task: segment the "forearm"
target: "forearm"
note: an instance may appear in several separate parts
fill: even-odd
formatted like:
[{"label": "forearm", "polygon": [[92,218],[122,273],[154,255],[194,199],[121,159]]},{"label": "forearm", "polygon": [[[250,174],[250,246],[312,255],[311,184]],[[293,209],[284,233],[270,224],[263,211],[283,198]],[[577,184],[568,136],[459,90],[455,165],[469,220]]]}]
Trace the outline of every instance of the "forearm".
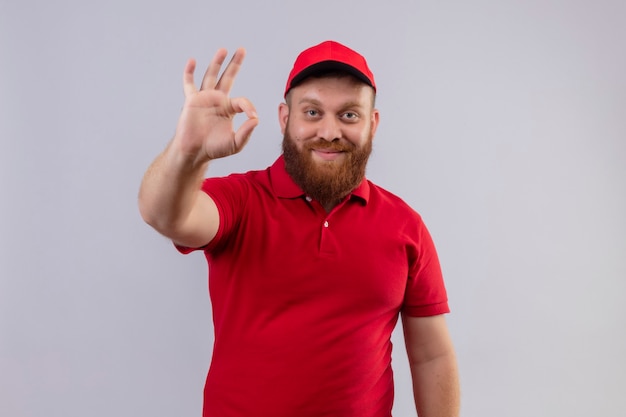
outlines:
[{"label": "forearm", "polygon": [[[219,228],[219,211],[214,201],[206,194],[201,191],[201,185],[209,160],[230,156],[240,151],[247,142],[258,121],[255,109],[250,101],[242,97],[231,99],[228,94],[245,55],[245,49],[239,48],[219,78],[220,69],[227,54],[226,49],[218,49],[209,66],[199,89],[194,84],[195,59],[188,60],[183,75],[183,87],[185,94],[185,103],[177,124],[175,137],[164,152],[154,161],[145,174],[140,187],[138,202],[140,212],[144,220],[159,232],[181,245],[191,247],[201,247],[213,240]],[[237,130],[233,131],[233,119],[237,113],[245,113],[248,118]]]},{"label": "forearm", "polygon": [[196,162],[193,157],[185,155],[177,149],[177,144],[173,141],[155,160],[150,166],[144,176],[140,188],[138,202],[140,212],[144,220],[162,234],[172,237],[190,215],[200,190],[201,184],[209,162]]},{"label": "forearm", "polygon": [[423,363],[411,364],[411,370],[413,381],[413,390],[417,412],[419,417],[459,417],[460,400],[459,383],[457,366],[454,352],[450,352]]}]

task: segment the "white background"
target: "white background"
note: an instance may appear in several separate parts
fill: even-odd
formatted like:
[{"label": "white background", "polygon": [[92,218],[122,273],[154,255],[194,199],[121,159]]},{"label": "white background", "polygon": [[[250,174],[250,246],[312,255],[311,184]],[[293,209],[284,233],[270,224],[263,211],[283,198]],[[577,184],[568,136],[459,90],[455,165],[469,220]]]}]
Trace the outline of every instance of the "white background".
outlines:
[{"label": "white background", "polygon": [[[135,198],[143,172],[172,136],[182,102],[181,74],[187,57],[197,57],[202,72],[217,48],[245,46],[249,53],[232,94],[249,96],[259,111],[261,123],[243,153],[213,165],[213,175],[264,168],[279,155],[281,138],[276,114],[288,72],[298,51],[327,39],[337,39],[365,54],[378,81],[381,122],[367,176],[405,199],[423,215],[439,249],[453,310],[448,320],[459,356],[464,416],[620,416],[626,404],[626,220],[626,3],[620,0],[448,1],[147,1],[0,1],[0,413],[1,417],[200,416],[204,378],[211,355],[212,329],[204,259],[199,253],[184,257],[140,220]],[[394,416],[415,416],[401,334],[394,334],[397,395]]]}]

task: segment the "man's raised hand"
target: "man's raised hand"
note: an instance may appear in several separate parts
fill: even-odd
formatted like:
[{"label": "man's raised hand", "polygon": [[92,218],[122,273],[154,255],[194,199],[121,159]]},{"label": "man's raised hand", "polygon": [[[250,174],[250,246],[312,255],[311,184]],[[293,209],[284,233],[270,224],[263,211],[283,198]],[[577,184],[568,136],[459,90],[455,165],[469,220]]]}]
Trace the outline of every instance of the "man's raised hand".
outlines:
[{"label": "man's raised hand", "polygon": [[[246,144],[253,130],[258,125],[258,118],[253,104],[245,97],[231,98],[229,94],[237,74],[244,59],[245,53],[244,48],[238,48],[220,77],[219,73],[227,54],[226,49],[219,49],[214,56],[205,73],[199,90],[194,83],[195,59],[190,59],[186,64],[183,77],[183,83],[185,98],[185,103],[177,127],[174,142],[186,157],[190,157],[195,163],[200,163],[234,154],[240,151]],[[247,118],[235,132],[233,124],[233,117],[239,113],[245,113]]]}]

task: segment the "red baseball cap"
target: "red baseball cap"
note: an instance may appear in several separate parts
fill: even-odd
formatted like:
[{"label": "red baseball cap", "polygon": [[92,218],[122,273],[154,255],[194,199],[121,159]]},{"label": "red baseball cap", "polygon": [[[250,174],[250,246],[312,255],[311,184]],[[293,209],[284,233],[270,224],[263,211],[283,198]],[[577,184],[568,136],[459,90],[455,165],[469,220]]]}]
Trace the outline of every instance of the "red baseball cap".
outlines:
[{"label": "red baseball cap", "polygon": [[304,50],[299,54],[289,75],[284,94],[287,95],[288,91],[306,78],[318,72],[333,70],[337,70],[347,72],[372,87],[376,92],[376,87],[373,74],[369,68],[364,57],[355,51],[335,41],[329,40]]}]

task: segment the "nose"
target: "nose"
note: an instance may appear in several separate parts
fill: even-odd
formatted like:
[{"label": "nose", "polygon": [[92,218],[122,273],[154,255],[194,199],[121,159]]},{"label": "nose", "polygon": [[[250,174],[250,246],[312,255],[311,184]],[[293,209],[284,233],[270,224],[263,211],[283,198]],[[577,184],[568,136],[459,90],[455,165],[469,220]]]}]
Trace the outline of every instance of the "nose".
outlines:
[{"label": "nose", "polygon": [[318,133],[319,138],[329,142],[337,141],[341,139],[342,135],[340,121],[336,117],[330,116],[326,116],[319,122]]}]

